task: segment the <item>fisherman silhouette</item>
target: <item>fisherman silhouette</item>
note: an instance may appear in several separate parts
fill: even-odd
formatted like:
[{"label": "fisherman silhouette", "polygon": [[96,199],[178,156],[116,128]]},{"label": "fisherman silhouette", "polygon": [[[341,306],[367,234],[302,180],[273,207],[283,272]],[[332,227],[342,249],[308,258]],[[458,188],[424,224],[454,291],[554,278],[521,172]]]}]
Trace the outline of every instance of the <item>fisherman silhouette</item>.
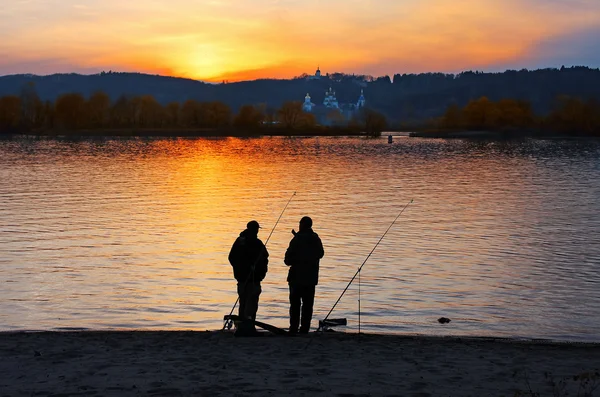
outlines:
[{"label": "fisherman silhouette", "polygon": [[[258,307],[259,298],[262,291],[261,282],[265,277],[268,270],[268,252],[262,241],[258,238],[258,234],[260,227],[257,221],[253,220],[247,223],[247,228],[241,232],[231,248],[228,259],[233,268],[234,276],[237,281],[237,290],[239,298],[239,317],[245,320],[255,320]],[[249,323],[237,328],[240,334],[256,332],[253,323]]]},{"label": "fisherman silhouette", "polygon": [[313,311],[315,288],[318,283],[319,261],[324,255],[324,250],[320,237],[312,230],[312,219],[306,215],[299,221],[299,232],[291,231],[294,235],[285,254],[284,263],[290,267],[287,280],[289,284],[290,316],[290,334],[309,333]]}]

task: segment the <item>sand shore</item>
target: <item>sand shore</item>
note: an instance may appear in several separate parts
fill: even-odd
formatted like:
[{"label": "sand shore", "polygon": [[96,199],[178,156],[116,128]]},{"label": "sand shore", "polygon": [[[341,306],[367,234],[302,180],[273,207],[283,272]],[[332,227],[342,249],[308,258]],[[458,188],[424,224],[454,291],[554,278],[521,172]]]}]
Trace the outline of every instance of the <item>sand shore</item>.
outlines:
[{"label": "sand shore", "polygon": [[[145,395],[150,396],[286,396],[500,396],[565,395],[576,395],[582,382],[573,378],[583,373],[599,371],[600,363],[600,344],[556,344],[470,338],[449,338],[371,335],[333,333],[295,337],[266,336],[253,338],[234,338],[231,333],[207,332],[98,331],[80,332],[0,333],[0,396],[81,396]],[[600,384],[600,377],[593,375],[596,384]],[[585,388],[592,389],[593,378]]]}]

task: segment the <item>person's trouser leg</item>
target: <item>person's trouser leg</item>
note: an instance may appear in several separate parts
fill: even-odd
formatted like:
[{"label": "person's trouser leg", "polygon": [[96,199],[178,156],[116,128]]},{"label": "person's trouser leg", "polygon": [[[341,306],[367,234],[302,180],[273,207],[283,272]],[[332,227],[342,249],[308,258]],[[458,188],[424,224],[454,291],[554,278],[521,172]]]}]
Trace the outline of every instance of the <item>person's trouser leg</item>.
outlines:
[{"label": "person's trouser leg", "polygon": [[249,286],[246,305],[246,317],[253,319],[251,320],[256,320],[256,316],[258,308],[259,299],[262,289],[260,283],[250,283]]},{"label": "person's trouser leg", "polygon": [[310,329],[310,325],[312,317],[313,311],[314,300],[315,292],[315,286],[304,286],[302,293],[302,311],[301,322],[300,333],[308,333]]},{"label": "person's trouser leg", "polygon": [[247,303],[247,296],[246,291],[248,287],[249,286],[245,283],[240,283],[242,282],[238,283],[237,288],[239,299],[239,307],[238,314],[241,319],[247,318],[245,316],[245,315]]},{"label": "person's trouser leg", "polygon": [[240,299],[240,309],[239,313],[241,320],[236,326],[235,336],[254,336],[256,332],[255,326],[253,320],[255,320],[258,307],[258,302],[261,291],[260,283],[256,284],[251,282],[238,284],[238,292]]},{"label": "person's trouser leg", "polygon": [[239,312],[239,316],[243,319],[249,319],[255,320],[258,307],[259,297],[262,291],[260,283],[255,283],[249,282],[244,284],[240,283],[238,285],[238,292],[240,300]]},{"label": "person's trouser leg", "polygon": [[298,287],[296,287],[290,284],[289,287],[290,292],[289,296],[290,306],[290,326],[289,331],[292,333],[296,333],[300,324],[301,295]]}]

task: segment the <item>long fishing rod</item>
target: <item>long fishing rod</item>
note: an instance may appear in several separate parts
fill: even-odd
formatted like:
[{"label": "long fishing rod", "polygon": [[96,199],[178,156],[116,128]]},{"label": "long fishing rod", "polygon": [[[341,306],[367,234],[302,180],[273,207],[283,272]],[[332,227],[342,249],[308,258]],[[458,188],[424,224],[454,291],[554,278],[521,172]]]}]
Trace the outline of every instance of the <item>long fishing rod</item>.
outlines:
[{"label": "long fishing rod", "polygon": [[[296,194],[294,191],[292,195],[283,209],[272,229],[267,239],[264,244],[264,248],[260,255],[259,255],[254,263],[251,268],[251,271],[245,281],[241,291],[244,291],[248,282],[249,282],[251,276],[253,276],[255,268],[263,253],[273,233],[283,214]],[[239,294],[229,314],[231,316],[237,305],[239,301]],[[229,320],[224,323],[222,331],[224,331],[227,326],[231,327],[232,320]]]},{"label": "long fishing rod", "polygon": [[322,322],[324,324],[337,305],[352,283],[355,279],[360,273],[363,267],[382,240],[405,210],[413,201],[412,198],[403,208],[384,233],[368,255],[364,261],[360,266],[352,278],[339,297],[325,318]]}]

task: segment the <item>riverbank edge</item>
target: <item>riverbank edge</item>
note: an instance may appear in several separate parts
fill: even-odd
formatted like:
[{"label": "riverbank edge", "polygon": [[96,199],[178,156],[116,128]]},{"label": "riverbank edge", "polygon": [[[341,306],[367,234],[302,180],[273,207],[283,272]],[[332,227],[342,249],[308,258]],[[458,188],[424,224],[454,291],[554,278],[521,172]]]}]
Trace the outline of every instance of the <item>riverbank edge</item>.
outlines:
[{"label": "riverbank edge", "polygon": [[[325,332],[312,331],[307,335],[282,336],[273,334],[264,330],[260,330],[257,337],[302,338],[317,338],[321,337],[342,338],[368,338],[383,338],[403,340],[420,340],[433,342],[438,341],[477,341],[525,345],[529,344],[536,345],[561,346],[596,347],[600,348],[600,341],[580,340],[568,340],[541,338],[511,337],[497,336],[457,335],[432,335],[413,333],[396,334],[383,332],[379,333],[360,333],[329,330]],[[55,329],[47,330],[6,330],[0,331],[0,337],[12,335],[33,334],[59,335],[78,334],[151,334],[200,334],[209,336],[222,335],[233,336],[233,330],[189,330],[183,329],[179,330],[155,329],[82,329],[76,328],[60,330]]]}]

